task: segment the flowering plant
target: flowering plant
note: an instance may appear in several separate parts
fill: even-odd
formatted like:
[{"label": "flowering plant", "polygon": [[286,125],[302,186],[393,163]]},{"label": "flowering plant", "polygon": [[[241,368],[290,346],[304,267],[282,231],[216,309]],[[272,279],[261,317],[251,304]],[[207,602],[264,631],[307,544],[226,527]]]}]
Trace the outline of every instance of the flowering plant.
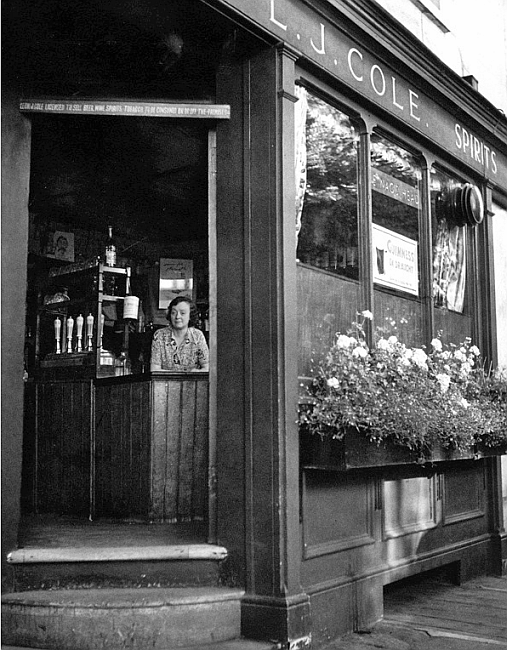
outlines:
[{"label": "flowering plant", "polygon": [[429,352],[422,348],[408,348],[394,336],[379,335],[374,350],[367,346],[364,327],[365,320],[373,318],[369,311],[362,311],[362,322],[355,321],[347,334],[338,333],[334,343],[318,367],[316,374],[307,390],[309,399],[300,407],[298,423],[313,433],[341,440],[351,427],[363,432],[371,442],[378,443],[388,440],[422,454],[437,446],[464,451],[480,442],[488,446],[507,444],[507,374],[486,372],[481,362],[479,349],[468,338],[460,345],[443,345],[440,337],[433,339]]}]

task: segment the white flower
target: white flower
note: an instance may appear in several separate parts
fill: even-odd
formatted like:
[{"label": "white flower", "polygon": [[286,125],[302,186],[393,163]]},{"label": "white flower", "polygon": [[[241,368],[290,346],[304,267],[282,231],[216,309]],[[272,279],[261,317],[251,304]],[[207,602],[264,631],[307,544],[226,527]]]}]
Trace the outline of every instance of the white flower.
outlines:
[{"label": "white flower", "polygon": [[442,353],[442,357],[444,360],[448,360],[451,356],[451,352],[447,350]]},{"label": "white flower", "polygon": [[460,401],[460,405],[464,408],[467,409],[469,406],[469,404],[467,400],[466,400],[463,396]]},{"label": "white flower", "polygon": [[436,376],[436,378],[440,386],[442,393],[446,393],[449,387],[451,381],[449,375],[445,374],[446,373],[441,373]]},{"label": "white flower", "polygon": [[343,334],[339,334],[337,338],[336,345],[339,348],[348,348],[356,342],[354,338],[348,336]]},{"label": "white flower", "polygon": [[465,362],[466,360],[466,356],[464,352],[460,349],[461,350],[456,350],[454,353],[454,358],[462,362]]},{"label": "white flower", "polygon": [[442,351],[442,343],[440,339],[438,338],[434,338],[433,340],[432,338],[431,344],[434,350],[438,352]]},{"label": "white flower", "polygon": [[356,346],[352,352],[352,356],[354,357],[365,358],[368,354],[367,350],[363,347],[359,346]]},{"label": "white flower", "polygon": [[378,349],[386,351],[390,349],[390,347],[389,343],[386,339],[382,338],[377,342],[377,347]]},{"label": "white flower", "polygon": [[392,346],[394,346],[398,341],[397,337],[393,335],[388,338],[388,343]]},{"label": "white flower", "polygon": [[425,352],[421,349],[417,348],[413,350],[413,356],[412,358],[415,364],[421,368],[426,369],[427,369],[427,356]]},{"label": "white flower", "polygon": [[361,313],[362,317],[366,319],[371,320],[373,319],[373,315],[371,311],[369,310],[363,310]]},{"label": "white flower", "polygon": [[472,370],[472,365],[468,362],[466,362],[462,364],[460,372],[461,377],[466,377]]},{"label": "white flower", "polygon": [[478,347],[476,346],[471,346],[470,351],[473,355],[478,356],[480,356],[480,351]]},{"label": "white flower", "polygon": [[339,384],[339,382],[337,378],[336,377],[332,377],[327,380],[327,385],[331,388],[338,388]]}]

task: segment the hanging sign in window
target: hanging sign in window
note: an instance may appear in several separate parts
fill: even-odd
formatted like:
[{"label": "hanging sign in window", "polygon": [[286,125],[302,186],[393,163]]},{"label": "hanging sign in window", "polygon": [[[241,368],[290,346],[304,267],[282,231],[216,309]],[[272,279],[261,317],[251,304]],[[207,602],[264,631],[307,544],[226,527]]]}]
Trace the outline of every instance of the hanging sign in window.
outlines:
[{"label": "hanging sign in window", "polygon": [[384,195],[399,201],[411,207],[421,208],[419,192],[418,188],[412,186],[377,169],[372,169],[372,189]]},{"label": "hanging sign in window", "polygon": [[418,245],[416,241],[402,235],[373,223],[372,239],[373,257],[373,279],[377,284],[407,292],[415,296],[419,296],[418,259]]}]

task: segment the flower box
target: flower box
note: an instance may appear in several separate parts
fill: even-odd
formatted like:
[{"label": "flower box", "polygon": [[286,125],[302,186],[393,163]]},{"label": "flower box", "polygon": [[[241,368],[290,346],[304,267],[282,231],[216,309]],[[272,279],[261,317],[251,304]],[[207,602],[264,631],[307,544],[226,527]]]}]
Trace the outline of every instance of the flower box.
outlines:
[{"label": "flower box", "polygon": [[464,451],[448,449],[439,447],[422,454],[396,444],[390,441],[383,441],[380,445],[370,442],[365,435],[355,429],[350,429],[342,440],[312,434],[301,426],[300,433],[300,461],[302,466],[308,468],[342,471],[365,468],[383,467],[409,464],[428,465],[439,462],[446,462],[462,460],[475,460],[507,453],[507,444],[491,447],[480,445]]},{"label": "flower box", "polygon": [[[422,464],[480,458],[507,453],[507,370],[486,371],[478,349],[469,338],[459,345],[442,343],[439,337],[433,339],[427,354],[422,348],[409,348],[393,335],[386,338],[383,333],[372,348],[367,343],[363,320],[373,318],[371,313],[364,310],[362,322],[355,321],[347,334],[337,333],[335,341],[312,370],[312,377],[299,377],[300,396],[298,414],[301,436],[301,457],[303,466],[345,470],[349,469],[418,463]],[[487,441],[496,443],[494,447],[485,446]]]}]

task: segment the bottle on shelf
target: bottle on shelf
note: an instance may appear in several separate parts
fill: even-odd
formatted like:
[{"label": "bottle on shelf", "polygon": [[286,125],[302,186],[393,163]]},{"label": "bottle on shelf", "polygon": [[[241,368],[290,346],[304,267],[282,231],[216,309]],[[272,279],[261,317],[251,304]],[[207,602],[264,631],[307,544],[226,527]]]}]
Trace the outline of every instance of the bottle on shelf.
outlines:
[{"label": "bottle on shelf", "polygon": [[106,241],[105,250],[105,264],[110,267],[116,267],[116,244],[113,235],[112,226],[108,226],[108,237]]},{"label": "bottle on shelf", "polygon": [[[117,259],[116,254],[116,244],[114,239],[112,226],[108,226],[108,235],[105,247],[105,265],[108,267],[115,267]],[[110,295],[115,295],[116,289],[116,281],[114,276],[105,274],[103,283],[104,293]]]}]

